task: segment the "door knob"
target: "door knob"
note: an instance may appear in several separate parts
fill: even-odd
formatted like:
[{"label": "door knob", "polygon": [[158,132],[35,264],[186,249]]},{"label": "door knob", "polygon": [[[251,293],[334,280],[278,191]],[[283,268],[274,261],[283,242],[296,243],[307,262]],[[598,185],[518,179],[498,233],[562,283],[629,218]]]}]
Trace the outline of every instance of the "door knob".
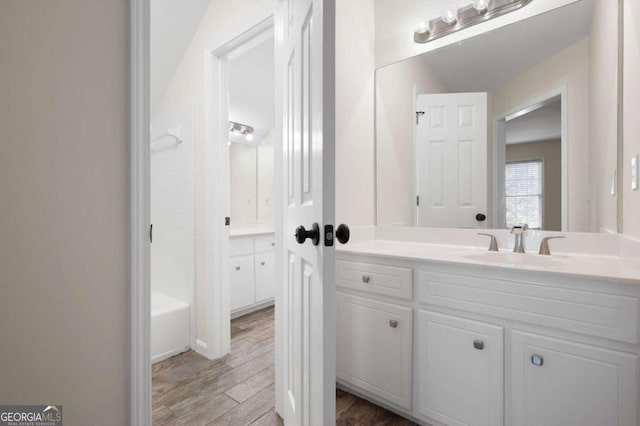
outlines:
[{"label": "door knob", "polygon": [[312,226],[311,230],[306,230],[304,226],[301,225],[296,228],[295,235],[296,240],[299,244],[303,244],[307,239],[311,239],[313,244],[317,246],[320,240],[320,233],[319,226],[316,222]]},{"label": "door knob", "polygon": [[486,215],[481,213],[477,213],[475,217],[476,221],[481,222],[482,222],[486,220]]},{"label": "door knob", "polygon": [[335,233],[336,237],[341,244],[345,244],[349,241],[350,237],[350,230],[348,226],[344,224],[340,224],[337,228]]}]

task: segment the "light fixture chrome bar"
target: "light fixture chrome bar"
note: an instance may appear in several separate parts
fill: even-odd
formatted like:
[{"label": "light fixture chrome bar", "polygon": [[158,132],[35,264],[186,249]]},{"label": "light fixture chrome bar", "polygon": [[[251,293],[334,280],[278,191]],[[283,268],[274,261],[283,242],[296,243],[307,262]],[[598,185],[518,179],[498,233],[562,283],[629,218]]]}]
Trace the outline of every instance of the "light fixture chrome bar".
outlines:
[{"label": "light fixture chrome bar", "polygon": [[423,44],[445,36],[466,28],[519,9],[531,3],[534,0],[491,0],[487,8],[483,10],[479,10],[472,4],[460,8],[457,12],[457,19],[450,24],[446,22],[440,17],[433,19],[414,32],[414,42]]}]

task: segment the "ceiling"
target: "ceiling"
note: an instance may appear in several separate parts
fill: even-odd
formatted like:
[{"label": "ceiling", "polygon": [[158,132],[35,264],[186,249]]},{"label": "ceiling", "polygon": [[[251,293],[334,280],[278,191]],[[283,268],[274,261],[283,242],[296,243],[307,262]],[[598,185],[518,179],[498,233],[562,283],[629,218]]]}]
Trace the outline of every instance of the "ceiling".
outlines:
[{"label": "ceiling", "polygon": [[511,120],[506,123],[506,143],[509,144],[523,143],[557,139],[561,139],[561,101],[559,97],[555,101]]},{"label": "ceiling", "polygon": [[168,86],[184,55],[209,5],[211,0],[150,0],[150,7],[151,11],[150,16],[150,99],[152,111],[160,100],[162,95]]},{"label": "ceiling", "polygon": [[447,88],[453,92],[493,91],[512,79],[587,36],[589,31],[593,7],[593,0],[582,1],[547,12],[463,41],[457,44],[444,47],[438,50],[424,54],[429,65]]},{"label": "ceiling", "polygon": [[[275,126],[275,67],[274,40],[272,36],[257,44],[229,62],[229,120],[248,125],[254,128],[254,139],[252,143],[261,143]],[[242,138],[237,142],[245,142]]]}]

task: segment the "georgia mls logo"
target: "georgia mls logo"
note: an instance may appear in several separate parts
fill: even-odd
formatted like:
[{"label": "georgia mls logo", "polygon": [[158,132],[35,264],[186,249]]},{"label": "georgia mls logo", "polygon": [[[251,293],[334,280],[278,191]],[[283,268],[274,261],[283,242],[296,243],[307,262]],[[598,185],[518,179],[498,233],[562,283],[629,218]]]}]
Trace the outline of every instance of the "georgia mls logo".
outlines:
[{"label": "georgia mls logo", "polygon": [[17,405],[13,406],[0,406],[0,426],[62,426],[63,422],[62,405]]}]

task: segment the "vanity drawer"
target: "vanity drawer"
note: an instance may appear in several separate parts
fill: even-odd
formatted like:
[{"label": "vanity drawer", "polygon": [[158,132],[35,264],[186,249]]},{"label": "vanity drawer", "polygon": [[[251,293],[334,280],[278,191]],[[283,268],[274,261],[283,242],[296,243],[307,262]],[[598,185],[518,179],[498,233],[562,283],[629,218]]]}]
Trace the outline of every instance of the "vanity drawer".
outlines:
[{"label": "vanity drawer", "polygon": [[229,253],[230,257],[240,256],[253,254],[254,246],[254,240],[253,236],[242,236],[238,237],[231,237],[229,245]]},{"label": "vanity drawer", "polygon": [[344,261],[336,261],[336,286],[342,287],[364,292],[406,299],[412,299],[412,270],[409,268],[375,264]]},{"label": "vanity drawer", "polygon": [[256,252],[273,250],[275,246],[275,234],[267,234],[265,235],[259,235],[255,237],[255,250]]},{"label": "vanity drawer", "polygon": [[482,278],[469,276],[423,271],[419,271],[418,288],[418,300],[423,303],[446,307],[508,319],[635,344],[638,343],[639,299],[634,297],[607,294],[588,290],[588,282],[583,289],[559,287],[545,284]]}]

